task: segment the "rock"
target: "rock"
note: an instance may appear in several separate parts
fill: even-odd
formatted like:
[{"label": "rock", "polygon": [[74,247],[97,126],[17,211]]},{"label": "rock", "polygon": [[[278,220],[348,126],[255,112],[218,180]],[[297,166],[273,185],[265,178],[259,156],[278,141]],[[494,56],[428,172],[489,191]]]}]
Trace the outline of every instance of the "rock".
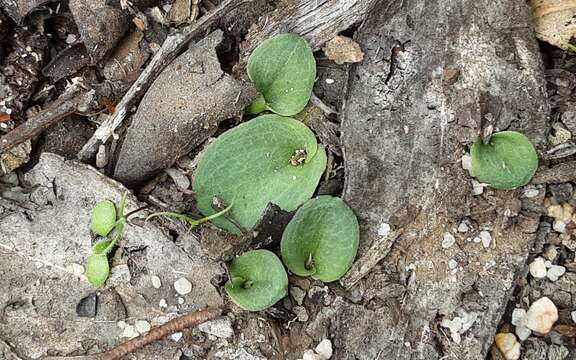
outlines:
[{"label": "rock", "polygon": [[548,260],[550,261],[554,261],[556,258],[558,254],[558,252],[555,246],[553,245],[547,245],[542,255]]},{"label": "rock", "polygon": [[517,326],[515,330],[516,335],[517,335],[519,340],[522,341],[524,341],[529,338],[531,334],[531,330],[523,326]]},{"label": "rock", "polygon": [[175,282],[174,283],[174,287],[177,293],[181,295],[185,295],[191,292],[192,290],[192,284],[186,278],[182,277]]},{"label": "rock", "polygon": [[143,334],[147,332],[151,329],[151,326],[149,322],[145,320],[136,320],[134,326],[135,329],[139,334]]},{"label": "rock", "polygon": [[564,127],[562,123],[558,122],[552,124],[552,127],[554,134],[549,136],[548,138],[550,145],[555,146],[562,144],[571,139],[571,133]]},{"label": "rock", "polygon": [[500,351],[506,360],[518,360],[520,357],[520,344],[517,340],[514,334],[508,333],[500,333],[495,336],[495,342],[497,347]]},{"label": "rock", "polygon": [[451,247],[455,244],[455,238],[452,234],[447,232],[446,234],[445,232],[442,242],[442,248],[447,249]]},{"label": "rock", "polygon": [[143,32],[137,30],[124,37],[114,49],[111,55],[106,61],[102,73],[106,79],[113,81],[125,80],[124,81],[136,80],[140,73],[140,69],[148,57],[148,54],[142,51],[141,48],[140,43],[144,36]]},{"label": "rock", "polygon": [[354,63],[362,61],[364,54],[361,49],[359,45],[353,40],[347,37],[343,36],[337,36],[325,43],[324,47],[322,49],[328,58],[332,60],[337,64]]},{"label": "rock", "polygon": [[165,170],[165,171],[170,177],[174,182],[179,189],[182,190],[186,190],[190,188],[190,180],[180,169],[174,168],[170,168]]},{"label": "rock", "polygon": [[78,26],[78,30],[89,54],[96,60],[100,60],[107,54],[109,50],[113,49],[128,28],[130,23],[130,17],[128,12],[107,4],[106,0],[71,0],[69,3],[70,10],[75,21]]},{"label": "rock", "polygon": [[9,173],[18,168],[22,165],[26,163],[30,160],[29,156],[32,148],[30,139],[27,141],[14,147],[10,150],[1,154],[0,157],[0,175],[4,175]]},{"label": "rock", "polygon": [[129,283],[131,279],[131,276],[129,268],[127,264],[120,264],[122,265],[113,266],[111,269],[111,273],[109,278],[106,283],[111,286],[125,285]]},{"label": "rock", "polygon": [[183,335],[182,332],[177,332],[173,334],[170,337],[173,341],[177,342],[181,339]]},{"label": "rock", "polygon": [[302,305],[305,297],[306,296],[306,292],[300,288],[295,286],[294,287],[290,287],[290,291],[289,289],[291,295],[298,305]]},{"label": "rock", "polygon": [[530,329],[540,334],[545,334],[549,333],[553,325],[558,319],[558,312],[556,307],[550,299],[546,297],[543,297],[532,303],[527,313],[525,326]]},{"label": "rock", "polygon": [[218,319],[206,322],[198,325],[198,329],[206,334],[215,336],[219,338],[230,338],[234,336],[234,331],[232,327],[232,323],[230,317],[223,317]]},{"label": "rock", "polygon": [[440,324],[441,326],[449,329],[451,333],[451,337],[453,341],[457,344],[460,344],[461,340],[460,331],[461,333],[462,327],[462,319],[459,317],[455,317],[455,318],[451,320],[447,318],[444,318]]},{"label": "rock", "polygon": [[461,158],[461,164],[463,169],[468,171],[469,175],[472,177],[474,176],[472,170],[473,172],[472,168],[470,155],[466,153]]},{"label": "rock", "polygon": [[521,308],[515,308],[512,313],[512,317],[511,321],[512,325],[516,326],[520,326],[524,323],[527,311]]},{"label": "rock", "polygon": [[221,42],[223,38],[222,32],[218,30],[205,37],[176,59],[161,72],[143,98],[126,132],[124,141],[116,152],[117,158],[113,172],[114,178],[128,184],[140,183],[158,172],[171,166],[177,159],[205,141],[217,130],[220,121],[233,117],[242,111],[257,95],[252,83],[238,80],[223,72],[216,53],[216,48]]},{"label": "rock", "polygon": [[318,355],[322,356],[322,358],[326,360],[331,358],[333,354],[332,344],[330,340],[328,339],[324,339],[316,346],[315,351]]},{"label": "rock", "polygon": [[83,298],[79,302],[76,307],[76,312],[79,317],[87,317],[92,318],[96,316],[97,308],[97,304],[98,298],[96,293],[94,292]]},{"label": "rock", "polygon": [[162,285],[161,280],[158,276],[154,275],[150,278],[152,286],[157,289],[159,289]]},{"label": "rock", "polygon": [[298,321],[303,322],[304,322],[308,321],[309,317],[308,313],[305,307],[301,306],[296,306],[291,310],[296,314]]},{"label": "rock", "polygon": [[166,308],[167,306],[167,301],[164,299],[160,299],[159,303],[159,307],[162,308]]},{"label": "rock", "polygon": [[548,270],[546,275],[548,279],[552,281],[556,281],[566,272],[566,268],[563,266],[556,265],[552,265]]},{"label": "rock", "polygon": [[472,188],[472,192],[474,196],[477,196],[483,194],[484,190],[484,185],[473,179],[471,180]]},{"label": "rock", "polygon": [[571,313],[571,317],[573,322],[576,323],[576,311],[572,311]]},{"label": "rock", "polygon": [[378,235],[383,237],[387,236],[390,232],[391,231],[391,227],[390,224],[386,223],[383,223],[379,226],[378,231]]},{"label": "rock", "polygon": [[487,230],[483,230],[479,232],[479,237],[481,240],[483,247],[488,248],[490,245],[492,238],[490,232],[486,231]]},{"label": "rock", "polygon": [[458,262],[456,260],[452,259],[450,259],[448,263],[448,268],[452,270],[457,268],[458,264]]},{"label": "rock", "polygon": [[467,223],[463,221],[463,222],[460,223],[457,229],[457,231],[461,233],[465,233],[469,231],[469,227]]},{"label": "rock", "polygon": [[566,347],[562,345],[553,344],[549,347],[548,352],[548,356],[547,360],[563,360],[567,359],[570,354],[570,352]]},{"label": "rock", "polygon": [[138,333],[133,325],[128,325],[123,329],[122,336],[122,337],[129,338],[131,339],[136,337],[139,336],[139,333]]},{"label": "rock", "polygon": [[317,354],[312,350],[306,350],[303,355],[302,360],[326,360],[321,355]]},{"label": "rock", "polygon": [[556,220],[560,220],[565,222],[569,222],[574,212],[574,208],[568,203],[561,204],[563,205],[557,204],[553,204],[547,207],[547,211],[548,215],[556,219]]},{"label": "rock", "polygon": [[537,257],[530,263],[529,267],[529,271],[531,275],[535,278],[542,278],[546,277],[547,273],[547,270],[545,264],[545,260],[541,257]]},{"label": "rock", "polygon": [[561,233],[565,233],[566,231],[566,222],[565,222],[561,220],[555,220],[553,223],[553,227],[554,231]]},{"label": "rock", "polygon": [[574,192],[573,187],[571,183],[560,183],[558,184],[549,184],[548,188],[553,197],[558,203],[562,203],[567,202],[571,199]]},{"label": "rock", "polygon": [[524,197],[529,198],[533,198],[538,196],[540,192],[537,188],[531,187],[527,187],[524,191],[523,193]]}]

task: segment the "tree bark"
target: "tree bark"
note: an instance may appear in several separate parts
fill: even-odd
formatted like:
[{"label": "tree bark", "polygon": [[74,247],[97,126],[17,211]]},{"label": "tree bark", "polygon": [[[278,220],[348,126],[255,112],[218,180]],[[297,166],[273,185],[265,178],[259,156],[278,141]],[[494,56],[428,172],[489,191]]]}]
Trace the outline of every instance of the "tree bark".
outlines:
[{"label": "tree bark", "polygon": [[[522,272],[537,229],[539,215],[529,211],[530,202],[542,201],[543,193],[535,199],[519,199],[520,191],[486,191],[480,196],[472,196],[470,175],[461,166],[460,159],[482,132],[510,129],[523,132],[538,146],[543,143],[548,107],[540,55],[534,36],[526,3],[522,0],[380,0],[355,36],[365,53],[364,61],[350,69],[347,95],[341,115],[346,175],[344,198],[358,214],[362,229],[360,257],[371,253],[379,260],[386,257],[377,270],[391,282],[400,282],[406,289],[404,297],[389,299],[370,307],[348,304],[340,306],[336,345],[342,348],[339,359],[437,359],[441,358],[480,359],[486,356],[518,274]],[[439,323],[457,317],[472,323],[471,327],[454,335]],[[374,272],[360,285],[386,299],[386,288],[375,288]],[[489,248],[473,240],[483,229],[492,235]],[[383,236],[387,224],[403,233],[397,238]],[[463,220],[470,228],[466,233],[455,230]],[[442,247],[442,241],[455,237],[455,245]]]}]

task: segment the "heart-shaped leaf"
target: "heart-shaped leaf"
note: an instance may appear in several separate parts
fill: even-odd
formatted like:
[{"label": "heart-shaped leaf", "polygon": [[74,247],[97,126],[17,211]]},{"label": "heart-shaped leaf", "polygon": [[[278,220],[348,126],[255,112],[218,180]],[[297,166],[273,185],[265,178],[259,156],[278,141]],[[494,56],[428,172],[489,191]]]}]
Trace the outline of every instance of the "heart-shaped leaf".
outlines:
[{"label": "heart-shaped leaf", "polygon": [[246,310],[253,311],[257,311],[265,309],[273,305],[281,299],[287,294],[288,282],[288,278],[285,270],[279,258],[273,253],[267,250],[260,249],[246,252],[239,257],[233,260],[230,266],[229,271],[231,278],[229,282],[225,284],[225,290],[230,297],[237,305]]},{"label": "heart-shaped leaf", "polygon": [[97,288],[101,287],[106,281],[109,275],[110,271],[107,255],[103,254],[93,254],[88,258],[86,266],[86,275],[90,283]]},{"label": "heart-shaped leaf", "polygon": [[198,164],[193,187],[196,194],[197,207],[206,217],[216,212],[213,206],[214,199],[220,199],[225,207],[233,203],[232,209],[224,216],[210,221],[229,232],[237,234],[241,233],[238,227],[227,219],[231,218],[244,230],[250,230],[260,218],[268,203],[274,203],[284,210],[293,211],[312,196],[326,165],[326,154],[324,148],[319,146],[312,131],[299,121],[275,115],[263,115],[225,132],[207,147]]},{"label": "heart-shaped leaf", "polygon": [[309,276],[325,282],[335,281],[344,275],[350,267],[356,255],[359,242],[359,227],[356,216],[347,204],[342,199],[329,196],[322,196],[307,201],[296,213],[284,231],[281,242],[281,253],[283,261],[289,270],[298,276]]},{"label": "heart-shaped leaf", "polygon": [[490,186],[496,189],[513,189],[526,184],[533,178],[538,166],[538,156],[534,147],[528,138],[520,133],[512,131],[504,131],[492,135],[489,144],[484,144],[481,139],[476,141],[471,150],[471,162],[473,174],[480,182],[490,184]]},{"label": "heart-shaped leaf", "polygon": [[[267,107],[275,113],[286,116],[290,116],[299,113],[306,105],[310,98],[316,75],[316,63],[311,49],[306,40],[296,34],[286,33],[268,39],[255,49],[248,59],[247,70],[250,79],[254,82],[257,89],[263,96]],[[264,110],[260,107],[252,107],[253,111],[258,108]]]},{"label": "heart-shaped leaf", "polygon": [[93,232],[103,237],[106,237],[114,227],[116,222],[116,210],[115,205],[112,201],[108,200],[104,200],[97,203],[94,208],[92,213],[91,224],[90,226]]}]

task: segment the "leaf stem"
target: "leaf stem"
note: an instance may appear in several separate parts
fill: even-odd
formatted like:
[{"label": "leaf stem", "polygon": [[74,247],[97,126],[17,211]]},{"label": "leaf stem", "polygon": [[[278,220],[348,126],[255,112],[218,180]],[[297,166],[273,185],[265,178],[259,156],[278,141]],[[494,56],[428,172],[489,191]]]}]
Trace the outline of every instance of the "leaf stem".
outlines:
[{"label": "leaf stem", "polygon": [[127,198],[128,196],[128,191],[126,191],[123,196],[120,203],[118,214],[118,219],[125,218],[124,212]]},{"label": "leaf stem", "polygon": [[108,254],[115,245],[119,240],[123,234],[123,233],[125,229],[126,221],[125,217],[121,217],[117,222],[117,230],[113,239],[110,243],[102,252],[102,254]]}]

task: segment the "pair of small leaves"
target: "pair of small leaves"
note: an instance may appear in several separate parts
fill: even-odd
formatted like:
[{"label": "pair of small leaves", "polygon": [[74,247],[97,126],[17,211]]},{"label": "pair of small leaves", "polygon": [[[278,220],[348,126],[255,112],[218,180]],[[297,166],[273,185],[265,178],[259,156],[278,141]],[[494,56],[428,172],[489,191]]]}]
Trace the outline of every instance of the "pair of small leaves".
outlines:
[{"label": "pair of small leaves", "polygon": [[269,110],[279,115],[290,116],[297,114],[305,107],[310,98],[316,75],[316,63],[311,49],[306,40],[295,34],[287,33],[278,35],[266,40],[252,52],[248,60],[247,73],[261,95],[247,110],[250,114],[256,114],[265,110]]},{"label": "pair of small leaves", "polygon": [[[108,259],[108,254],[123,234],[125,228],[126,222],[123,212],[127,196],[126,192],[121,201],[118,212],[114,203],[110,200],[103,200],[98,202],[93,209],[90,227],[93,232],[104,238],[96,243],[92,249],[92,253],[88,259],[86,265],[86,275],[89,282],[97,288],[103,286],[109,275],[110,269]],[[116,229],[113,240],[111,240],[107,237]]]},{"label": "pair of small leaves", "polygon": [[496,189],[513,189],[525,185],[530,182],[536,171],[538,166],[538,157],[537,153],[529,139],[521,133],[510,131],[504,131],[492,135],[489,144],[484,144],[481,139],[477,140],[472,147],[471,152],[471,159],[472,171],[474,175],[480,182],[485,183]]},{"label": "pair of small leaves", "polygon": [[214,215],[213,198],[221,199],[225,204],[235,204],[227,215],[235,222],[223,217],[211,220],[215,225],[227,231],[238,235],[254,226],[269,203],[274,203],[284,210],[293,211],[312,196],[324,171],[326,164],[326,152],[318,143],[312,131],[299,121],[276,115],[262,115],[225,132],[209,145],[199,161],[193,184],[198,209],[206,216]]},{"label": "pair of small leaves", "polygon": [[[281,244],[281,253],[284,263],[291,272],[300,276],[309,276],[325,282],[335,281],[342,277],[350,267],[356,255],[359,242],[359,226],[355,215],[342,199],[329,196],[320,196],[305,203],[296,213],[283,234]],[[230,267],[230,280],[225,286],[227,293],[236,304],[245,310],[258,311],[271,306],[286,295],[287,276],[282,263],[276,255],[266,250],[256,250],[247,252],[233,261]]]}]

